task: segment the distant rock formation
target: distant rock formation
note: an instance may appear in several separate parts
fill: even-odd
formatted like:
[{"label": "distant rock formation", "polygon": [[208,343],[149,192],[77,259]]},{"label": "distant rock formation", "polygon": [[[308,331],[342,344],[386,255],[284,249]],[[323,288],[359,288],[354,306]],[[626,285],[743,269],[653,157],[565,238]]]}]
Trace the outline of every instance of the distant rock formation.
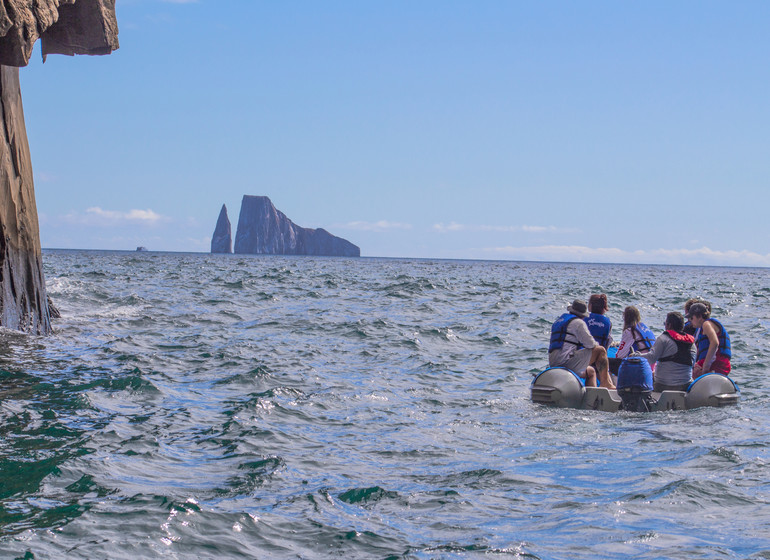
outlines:
[{"label": "distant rock formation", "polygon": [[234,247],[235,254],[271,254],[360,257],[360,248],[342,238],[333,235],[323,229],[315,229],[303,228],[295,224],[281,212],[276,209],[268,197],[244,195],[242,202]]},{"label": "distant rock formation", "polygon": [[232,243],[231,224],[229,220],[226,205],[223,203],[212,238],[211,245],[211,253],[232,253]]},{"label": "distant rock formation", "polygon": [[19,66],[27,65],[35,42],[41,37],[43,57],[49,54],[107,54],[118,48],[115,0],[1,0],[0,5],[0,120],[3,125],[0,129],[0,272],[0,326],[41,334],[51,333],[50,318],[55,311],[46,293],[31,163],[19,83]]}]

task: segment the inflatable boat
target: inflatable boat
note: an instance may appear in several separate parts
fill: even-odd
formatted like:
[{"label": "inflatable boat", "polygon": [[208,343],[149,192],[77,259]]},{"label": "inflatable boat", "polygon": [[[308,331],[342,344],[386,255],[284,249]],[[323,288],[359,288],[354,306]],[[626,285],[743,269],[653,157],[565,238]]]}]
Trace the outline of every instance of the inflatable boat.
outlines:
[{"label": "inflatable boat", "polygon": [[740,392],[738,387],[729,377],[716,373],[705,374],[692,381],[686,391],[664,391],[660,393],[651,391],[652,383],[641,382],[624,387],[618,384],[619,390],[600,387],[585,387],[582,379],[571,370],[559,367],[553,367],[544,370],[535,376],[531,385],[531,398],[533,402],[561,408],[573,408],[613,412],[621,410],[636,411],[657,411],[684,410],[708,406],[719,407],[735,405],[739,402]]}]

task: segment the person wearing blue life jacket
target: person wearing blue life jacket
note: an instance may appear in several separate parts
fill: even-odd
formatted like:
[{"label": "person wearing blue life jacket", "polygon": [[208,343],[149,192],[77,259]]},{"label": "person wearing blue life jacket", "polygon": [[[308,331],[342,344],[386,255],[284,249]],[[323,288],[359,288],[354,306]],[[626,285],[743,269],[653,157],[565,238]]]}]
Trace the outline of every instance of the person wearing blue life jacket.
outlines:
[{"label": "person wearing blue life jacket", "polygon": [[[706,306],[709,313],[712,311],[710,302],[706,300],[698,298],[690,298],[685,302],[684,307],[684,316],[688,318],[692,304],[697,303],[701,303]],[[685,334],[688,334],[694,336],[695,338],[697,329],[692,324],[688,319],[685,323],[684,330]]]},{"label": "person wearing blue life jacket", "polygon": [[[609,365],[605,348],[596,342],[583,319],[589,316],[586,303],[580,300],[575,300],[567,309],[567,313],[560,316],[552,325],[549,349],[549,366],[554,367],[562,367],[572,371],[585,380],[586,386],[593,387],[597,386],[597,375],[602,387],[610,389],[616,388],[609,375]],[[596,363],[596,369],[590,365]]]},{"label": "person wearing blue life jacket", "polygon": [[613,341],[611,334],[612,324],[610,320],[606,315],[608,308],[608,302],[606,294],[592,294],[588,300],[589,315],[584,319],[592,335],[597,342],[606,349],[609,349]]},{"label": "person wearing blue life jacket", "polygon": [[641,322],[641,317],[638,309],[633,306],[627,306],[624,311],[624,327],[619,348],[616,354],[616,358],[625,358],[634,351],[642,354],[648,352],[652,347],[655,341],[655,335],[645,324]]},{"label": "person wearing blue life jacket", "polygon": [[687,316],[691,322],[698,330],[695,340],[697,355],[695,364],[693,368],[693,378],[697,377],[703,374],[714,372],[729,376],[731,369],[731,344],[730,337],[723,325],[717,320],[712,318],[709,309],[702,303],[693,303]]},{"label": "person wearing blue life jacket", "polygon": [[694,337],[684,332],[685,319],[679,312],[669,312],[666,318],[664,331],[655,341],[650,351],[642,355],[648,361],[651,366],[655,365],[653,391],[660,392],[667,390],[678,391],[686,391],[692,380],[692,372],[695,361],[695,354]]}]

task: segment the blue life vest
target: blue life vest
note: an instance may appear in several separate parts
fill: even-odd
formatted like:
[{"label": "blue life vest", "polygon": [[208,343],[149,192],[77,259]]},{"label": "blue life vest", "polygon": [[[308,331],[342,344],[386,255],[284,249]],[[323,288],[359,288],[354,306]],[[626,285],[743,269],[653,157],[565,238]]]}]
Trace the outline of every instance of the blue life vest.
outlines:
[{"label": "blue life vest", "polygon": [[[726,330],[720,322],[712,318],[707,320],[716,324],[719,328],[718,337],[719,345],[717,354],[727,358],[731,360],[731,343],[729,335]],[[697,356],[696,360],[699,361],[706,358],[710,343],[708,337],[704,335],[701,327],[696,343],[697,345]]]},{"label": "blue life vest", "polygon": [[653,373],[650,365],[646,358],[642,357],[633,357],[624,359],[619,367],[616,387],[619,392],[628,389],[634,389],[640,391],[653,391]]},{"label": "blue life vest", "polygon": [[637,352],[645,352],[651,349],[655,341],[655,334],[645,324],[640,322],[634,327],[632,329],[634,336],[634,342],[632,346],[633,350]]},{"label": "blue life vest", "polygon": [[577,339],[575,339],[573,335],[567,333],[567,327],[571,321],[578,318],[575,314],[565,313],[552,325],[549,352],[563,347],[565,343],[570,343],[574,345],[579,349],[583,347]]},{"label": "blue life vest", "polygon": [[611,336],[610,337],[612,325],[610,319],[604,315],[595,313],[590,313],[588,317],[584,319],[592,336],[603,347],[608,348],[610,344]]}]

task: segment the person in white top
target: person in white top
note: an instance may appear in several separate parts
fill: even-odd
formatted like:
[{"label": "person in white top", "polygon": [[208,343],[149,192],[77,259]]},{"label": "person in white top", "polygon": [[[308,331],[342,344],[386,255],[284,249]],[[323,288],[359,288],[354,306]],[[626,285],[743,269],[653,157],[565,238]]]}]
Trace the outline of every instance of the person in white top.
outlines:
[{"label": "person in white top", "polygon": [[[554,367],[563,367],[571,370],[584,379],[586,386],[597,386],[597,375],[602,387],[614,390],[615,386],[609,375],[609,364],[605,348],[598,344],[590,332],[587,325],[583,319],[588,316],[587,306],[584,301],[576,300],[567,308],[567,312],[558,318],[552,326],[549,350],[549,366]],[[590,364],[596,364],[595,368]]]},{"label": "person in white top", "polygon": [[632,353],[646,353],[651,349],[656,338],[653,332],[641,321],[641,317],[638,309],[633,306],[627,306],[624,311],[624,327],[619,347],[616,354],[616,358],[626,358]]}]

